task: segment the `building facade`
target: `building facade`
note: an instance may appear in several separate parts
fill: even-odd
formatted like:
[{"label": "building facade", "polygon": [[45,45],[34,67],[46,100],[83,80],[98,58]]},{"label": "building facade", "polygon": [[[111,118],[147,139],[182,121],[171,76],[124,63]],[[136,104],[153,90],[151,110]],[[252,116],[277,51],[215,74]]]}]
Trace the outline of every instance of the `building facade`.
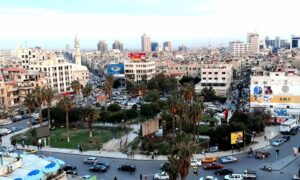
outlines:
[{"label": "building facade", "polygon": [[300,48],[300,36],[292,36],[291,41],[290,47],[291,49]]},{"label": "building facade", "polygon": [[172,51],[172,45],[171,41],[165,41],[163,44],[163,50],[166,51]]},{"label": "building facade", "polygon": [[197,84],[195,86],[195,92],[197,93],[201,93],[202,89],[211,87],[214,89],[217,96],[227,97],[230,93],[230,89],[233,78],[232,65],[228,64],[203,64],[201,67],[201,81]]},{"label": "building facade", "polygon": [[114,50],[115,49],[119,49],[117,50],[123,51],[123,45],[120,41],[116,40],[112,45],[112,49]]},{"label": "building facade", "polygon": [[156,51],[159,45],[157,42],[151,42],[151,51],[154,52]]},{"label": "building facade", "polygon": [[106,41],[104,40],[100,40],[97,45],[97,47],[98,51],[103,52],[107,52],[108,51],[108,47]]},{"label": "building facade", "polygon": [[141,38],[142,50],[144,52],[151,52],[151,40],[150,36],[149,36],[145,34],[143,34]]},{"label": "building facade", "polygon": [[74,41],[74,45],[75,51],[74,56],[75,64],[81,65],[81,58],[80,45],[79,40],[77,36],[77,34]]},{"label": "building facade", "polygon": [[146,80],[150,80],[156,73],[156,66],[154,61],[126,61],[124,62],[125,70],[125,79],[131,82],[140,81],[144,79]]},{"label": "building facade", "polygon": [[231,55],[235,57],[239,57],[244,56],[249,54],[250,47],[248,43],[244,43],[241,41],[234,41],[229,43],[229,51]]},{"label": "building facade", "polygon": [[250,54],[259,54],[259,44],[260,46],[259,34],[257,33],[248,33],[247,36],[247,42],[249,45],[249,50]]}]

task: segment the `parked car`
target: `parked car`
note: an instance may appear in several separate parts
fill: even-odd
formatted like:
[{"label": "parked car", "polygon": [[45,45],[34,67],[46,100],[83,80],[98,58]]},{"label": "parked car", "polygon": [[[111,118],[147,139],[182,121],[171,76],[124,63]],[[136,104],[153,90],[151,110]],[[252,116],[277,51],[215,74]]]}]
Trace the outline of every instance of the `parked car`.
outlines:
[{"label": "parked car", "polygon": [[64,171],[72,170],[76,170],[77,169],[76,166],[69,165],[65,165],[63,168]]},{"label": "parked car", "polygon": [[159,172],[161,173],[156,173],[154,176],[154,180],[169,180],[169,176],[168,173],[164,172]]},{"label": "parked car", "polygon": [[221,168],[223,169],[218,169],[215,171],[215,175],[228,175],[233,173],[233,170],[231,169],[225,168]]},{"label": "parked car", "polygon": [[109,162],[105,161],[97,161],[93,164],[96,165],[100,165],[106,167],[108,169],[110,166]]},{"label": "parked car", "polygon": [[85,159],[84,158],[84,163],[87,164],[94,164],[95,162],[96,160],[97,162],[97,157],[89,157]]},{"label": "parked car", "polygon": [[290,140],[290,136],[289,135],[285,135],[283,137],[282,135],[282,139],[285,141],[283,142],[286,142]]},{"label": "parked car", "polygon": [[121,165],[118,167],[118,171],[123,171],[134,172],[136,170],[136,166],[132,164],[123,164],[125,165]]},{"label": "parked car", "polygon": [[269,157],[270,156],[270,152],[266,151],[257,151],[255,155],[255,158],[259,159],[263,159]]},{"label": "parked car", "polygon": [[11,131],[14,132],[16,132],[22,130],[22,128],[18,127],[11,127]]},{"label": "parked car", "polygon": [[30,118],[30,114],[24,114],[22,117],[22,119],[26,119]]},{"label": "parked car", "polygon": [[34,149],[27,149],[26,152],[30,154],[36,154],[38,152]]},{"label": "parked car", "polygon": [[263,165],[259,168],[262,170],[267,171],[272,171],[272,167],[268,165]]},{"label": "parked car", "polygon": [[16,115],[15,117],[14,115],[13,122],[16,122],[22,120],[22,116],[20,115]]},{"label": "parked car", "polygon": [[108,168],[102,165],[95,165],[91,167],[90,166],[89,171],[96,172],[106,172],[107,169]]},{"label": "parked car", "polygon": [[3,135],[1,136],[9,134],[12,132],[10,129],[6,128],[0,128],[0,135]]},{"label": "parked car", "polygon": [[296,135],[298,132],[299,127],[298,129],[298,127],[294,127],[290,130],[289,134],[292,135]]},{"label": "parked car", "polygon": [[78,174],[76,170],[69,170],[65,171],[66,173],[67,174],[74,175],[78,175]]},{"label": "parked car", "polygon": [[237,162],[237,158],[233,156],[225,156],[227,157],[220,158],[220,162],[224,164],[226,163],[230,163]]},{"label": "parked car", "polygon": [[244,179],[250,179],[255,180],[256,178],[256,171],[247,169],[244,170],[242,175]]},{"label": "parked car", "polygon": [[190,164],[192,167],[197,166],[201,166],[202,164],[201,160],[197,159],[192,159],[190,163]]},{"label": "parked car", "polygon": [[282,145],[285,141],[282,139],[276,139],[272,141],[272,145],[274,146],[278,146]]},{"label": "parked car", "polygon": [[242,175],[243,174],[232,174],[228,175],[225,175],[224,178],[226,180],[243,180],[244,179]]},{"label": "parked car", "polygon": [[210,163],[218,161],[217,160],[217,158],[215,157],[206,157],[201,159],[202,163]]},{"label": "parked car", "polygon": [[10,152],[8,153],[14,152],[15,149],[14,146],[0,146],[0,152]]},{"label": "parked car", "polygon": [[213,176],[206,176],[204,177],[200,177],[200,179],[198,180],[216,180],[218,179]]},{"label": "parked car", "polygon": [[212,162],[214,163],[207,163],[204,165],[204,169],[208,170],[215,169],[220,169],[224,167],[224,165],[216,162]]},{"label": "parked car", "polygon": [[161,169],[161,171],[165,171],[168,165],[170,165],[170,163],[171,162],[167,161],[165,162],[162,164],[161,165],[160,171]]}]

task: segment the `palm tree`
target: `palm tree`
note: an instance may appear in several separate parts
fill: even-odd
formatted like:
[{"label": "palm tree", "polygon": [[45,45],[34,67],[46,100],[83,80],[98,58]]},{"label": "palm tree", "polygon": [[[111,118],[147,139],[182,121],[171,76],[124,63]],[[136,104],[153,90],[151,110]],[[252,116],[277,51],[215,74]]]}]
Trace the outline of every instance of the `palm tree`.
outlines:
[{"label": "palm tree", "polygon": [[109,101],[111,101],[111,96],[113,88],[113,77],[111,76],[106,76],[105,85],[103,88],[105,95],[108,96]]},{"label": "palm tree", "polygon": [[66,130],[67,128],[67,141],[70,142],[69,131],[69,113],[68,115],[69,111],[71,111],[73,109],[74,105],[73,101],[68,97],[64,97],[63,100],[62,98],[58,104],[58,106],[60,106],[65,112]]},{"label": "palm tree", "polygon": [[51,88],[47,88],[46,90],[45,88],[44,95],[44,99],[47,105],[48,117],[48,126],[50,130],[51,128],[51,121],[50,112],[50,108],[52,104],[52,101],[54,97],[54,92]]},{"label": "palm tree", "polygon": [[194,84],[191,83],[187,84],[184,88],[182,93],[183,93],[184,100],[189,103],[192,102],[195,92],[195,89]]},{"label": "palm tree", "polygon": [[178,157],[175,153],[175,155],[168,156],[168,162],[170,162],[166,164],[164,168],[165,169],[161,169],[164,171],[168,173],[169,177],[170,180],[177,180],[179,173],[179,163],[180,163],[178,159]]},{"label": "palm tree", "polygon": [[32,118],[31,113],[32,115],[32,110],[33,110],[35,106],[36,108],[36,102],[34,97],[32,93],[28,93],[25,98],[24,102],[27,107],[27,108],[29,115],[29,120],[30,130],[32,127]]},{"label": "palm tree", "polygon": [[87,124],[89,129],[89,137],[92,138],[93,136],[93,125],[94,121],[98,119],[99,117],[99,111],[98,111],[94,108],[90,106],[89,106],[85,108],[84,109],[82,116],[81,114],[81,119],[85,121],[86,121]]},{"label": "palm tree", "polygon": [[45,98],[44,94],[45,90],[46,89],[39,87],[41,86],[36,86],[36,88],[34,89],[32,93],[35,99],[36,103],[39,108],[39,120],[41,127],[42,125],[42,109]]},{"label": "palm tree", "polygon": [[175,124],[176,118],[175,120],[176,116],[176,115],[179,111],[180,107],[179,96],[176,94],[174,94],[170,96],[168,100],[169,111],[172,113],[173,118],[172,123],[173,121],[172,125],[173,123],[172,127],[173,125],[173,133],[175,136],[176,126],[176,122]]},{"label": "palm tree", "polygon": [[190,108],[189,112],[189,116],[194,128],[193,129],[193,134],[194,136],[198,135],[198,123],[200,119],[201,115],[201,105],[197,103],[194,103],[190,106],[189,110]]},{"label": "palm tree", "polygon": [[87,83],[85,87],[82,89],[82,93],[84,97],[87,97],[91,95],[92,89],[93,89],[91,84]]},{"label": "palm tree", "polygon": [[71,87],[73,90],[75,101],[77,98],[77,94],[80,92],[81,86],[80,82],[76,80],[77,81],[72,81],[71,83]]},{"label": "palm tree", "polygon": [[161,115],[161,121],[163,132],[163,139],[165,142],[167,135],[167,121],[168,121],[170,116],[169,115],[167,111],[164,110],[162,111],[160,117]]}]

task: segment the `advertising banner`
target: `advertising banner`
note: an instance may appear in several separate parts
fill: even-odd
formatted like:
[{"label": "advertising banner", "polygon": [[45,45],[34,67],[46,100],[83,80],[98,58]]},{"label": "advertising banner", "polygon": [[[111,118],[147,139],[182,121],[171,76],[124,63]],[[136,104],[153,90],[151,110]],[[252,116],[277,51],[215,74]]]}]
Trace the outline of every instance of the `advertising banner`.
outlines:
[{"label": "advertising banner", "polygon": [[231,145],[239,143],[242,143],[243,141],[243,131],[239,131],[235,132],[232,132],[231,135]]}]

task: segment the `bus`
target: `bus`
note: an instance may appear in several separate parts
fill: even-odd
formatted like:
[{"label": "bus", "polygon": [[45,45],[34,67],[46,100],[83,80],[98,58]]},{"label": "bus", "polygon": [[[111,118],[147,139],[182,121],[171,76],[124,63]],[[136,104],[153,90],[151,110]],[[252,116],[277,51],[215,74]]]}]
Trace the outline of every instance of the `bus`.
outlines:
[{"label": "bus", "polygon": [[284,133],[288,133],[290,132],[292,128],[298,127],[298,121],[294,119],[290,119],[286,121],[280,125],[280,132],[284,134]]}]

